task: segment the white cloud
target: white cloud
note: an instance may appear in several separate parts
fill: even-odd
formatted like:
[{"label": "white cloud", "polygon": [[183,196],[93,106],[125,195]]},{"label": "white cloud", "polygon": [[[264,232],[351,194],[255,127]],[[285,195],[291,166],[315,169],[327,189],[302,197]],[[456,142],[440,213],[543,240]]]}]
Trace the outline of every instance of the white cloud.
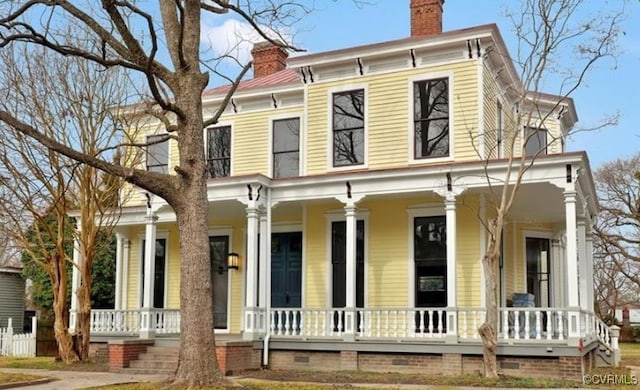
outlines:
[{"label": "white cloud", "polygon": [[[204,25],[202,28],[202,41],[212,50],[215,55],[231,55],[243,64],[251,60],[251,51],[254,44],[265,40],[249,23],[234,19],[227,19],[220,25]],[[269,36],[276,38],[277,34],[268,28],[263,26],[263,30],[268,32]],[[291,39],[291,34],[284,32],[279,33],[286,39]]]}]

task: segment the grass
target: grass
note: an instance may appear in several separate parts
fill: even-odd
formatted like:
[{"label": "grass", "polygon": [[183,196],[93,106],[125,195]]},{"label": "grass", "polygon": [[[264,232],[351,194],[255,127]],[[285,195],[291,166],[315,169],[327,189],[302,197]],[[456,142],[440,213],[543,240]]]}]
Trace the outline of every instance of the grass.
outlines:
[{"label": "grass", "polygon": [[53,370],[76,371],[108,371],[108,362],[105,360],[94,360],[86,362],[80,362],[68,365],[61,361],[57,361],[52,357],[31,357],[27,358],[13,357],[0,357],[0,368],[33,369]]},{"label": "grass", "polygon": [[640,366],[640,343],[620,343],[621,355],[621,365]]},{"label": "grass", "polygon": [[33,382],[37,380],[44,379],[52,379],[42,376],[35,375],[16,373],[6,373],[0,372],[0,385],[10,384],[14,384],[20,382]]}]

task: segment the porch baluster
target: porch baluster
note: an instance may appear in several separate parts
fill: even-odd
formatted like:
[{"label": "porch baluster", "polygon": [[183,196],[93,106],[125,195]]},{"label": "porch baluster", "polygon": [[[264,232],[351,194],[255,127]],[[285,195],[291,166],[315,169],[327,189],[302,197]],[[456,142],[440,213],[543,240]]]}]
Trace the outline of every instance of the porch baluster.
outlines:
[{"label": "porch baluster", "polygon": [[519,339],[520,337],[520,330],[519,317],[520,312],[519,310],[515,310],[514,313],[514,337],[515,339]]},{"label": "porch baluster", "polygon": [[541,340],[541,311],[537,310],[536,313],[536,319],[535,334],[535,338],[539,340],[540,338]]},{"label": "porch baluster", "polygon": [[462,338],[466,338],[467,336],[467,330],[468,326],[467,319],[468,311],[464,310],[459,312],[459,316],[461,316],[462,327],[459,331]]},{"label": "porch baluster", "polygon": [[558,339],[560,340],[564,340],[564,324],[563,313],[562,311],[558,311]]},{"label": "porch baluster", "polygon": [[432,309],[427,311],[428,315],[428,334],[431,336],[433,336],[433,326],[434,318]]},{"label": "porch baluster", "polygon": [[552,332],[553,334],[552,325],[553,321],[552,320],[552,312],[548,310],[545,312],[547,313],[546,330],[546,336],[547,340],[551,340],[552,338]]},{"label": "porch baluster", "polygon": [[509,313],[508,309],[504,309],[500,312],[502,312],[502,318],[503,330],[502,328],[503,335],[503,339],[507,340],[508,338],[509,340],[509,320],[508,322],[509,317]]},{"label": "porch baluster", "polygon": [[530,339],[530,316],[531,312],[527,310],[524,311],[525,317],[524,337],[526,340]]}]

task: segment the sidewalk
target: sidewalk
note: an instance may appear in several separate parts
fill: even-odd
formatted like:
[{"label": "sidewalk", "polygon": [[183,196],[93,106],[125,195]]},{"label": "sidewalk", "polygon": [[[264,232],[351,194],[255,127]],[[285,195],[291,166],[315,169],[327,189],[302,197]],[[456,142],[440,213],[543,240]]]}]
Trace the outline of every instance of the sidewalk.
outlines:
[{"label": "sidewalk", "polygon": [[54,377],[59,379],[48,383],[28,386],[23,388],[29,390],[52,390],[56,389],[63,390],[68,390],[87,387],[110,385],[122,383],[143,382],[159,382],[167,379],[166,375],[137,375],[103,372],[65,371],[34,369],[22,369],[0,368],[0,372],[30,374],[48,377]]}]

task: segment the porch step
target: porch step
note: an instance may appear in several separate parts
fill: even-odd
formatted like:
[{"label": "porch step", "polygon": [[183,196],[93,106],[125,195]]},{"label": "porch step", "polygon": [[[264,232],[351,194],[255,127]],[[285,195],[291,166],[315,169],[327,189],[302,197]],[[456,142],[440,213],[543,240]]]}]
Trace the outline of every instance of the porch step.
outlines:
[{"label": "porch step", "polygon": [[123,372],[134,374],[167,374],[167,375],[175,373],[178,365],[179,353],[178,348],[166,347],[159,347],[153,346],[147,348],[147,351],[139,355],[138,360],[130,361],[130,367],[123,370]]}]

